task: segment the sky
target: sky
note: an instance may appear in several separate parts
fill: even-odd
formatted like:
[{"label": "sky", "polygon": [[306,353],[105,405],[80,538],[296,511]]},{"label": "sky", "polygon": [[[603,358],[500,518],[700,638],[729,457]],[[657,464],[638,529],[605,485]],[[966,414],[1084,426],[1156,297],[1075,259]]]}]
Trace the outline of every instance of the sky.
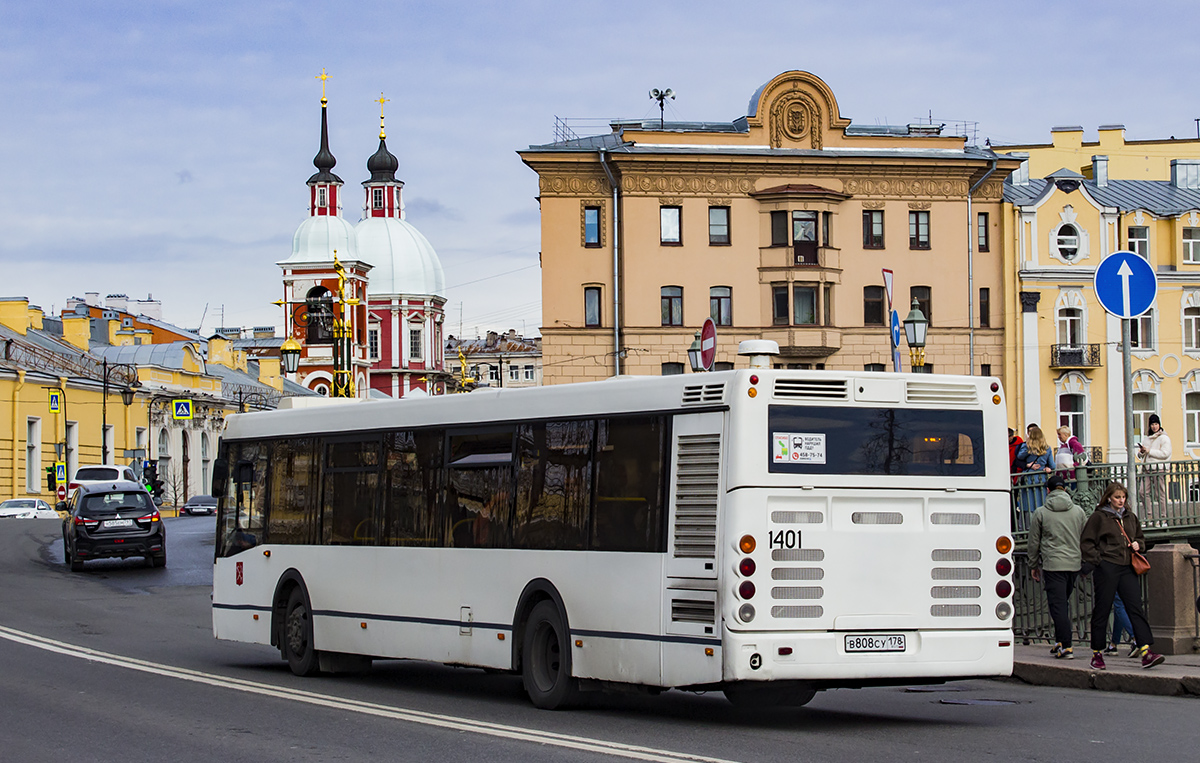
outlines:
[{"label": "sky", "polygon": [[164,320],[207,333],[219,326],[282,325],[280,261],[290,256],[292,235],[307,214],[308,180],[319,145],[321,70],[328,71],[330,143],[346,188],[345,218],[359,220],[366,160],[378,146],[379,96],[384,93],[389,149],[398,157],[408,220],[433,243],[446,273],[447,333],[460,336],[512,329],[532,337],[541,325],[537,178],[515,152],[554,139],[555,116],[602,126],[579,134],[601,133],[608,119],[658,116],[648,90],[673,88],[667,119],[728,122],[744,114],[757,87],[783,71],[801,68],[831,86],[844,116],[860,124],[906,124],[921,119],[978,122],[978,143],[1048,142],[1052,125],[1083,125],[1087,141],[1101,124],[1124,123],[1129,140],[1195,135],[1200,109],[1192,82],[1200,56],[1200,37],[1177,31],[1195,26],[1195,5],[1187,2],[936,2],[709,2],[510,0],[506,2],[167,2],[156,0],[34,3],[0,0],[0,70],[4,107],[0,123],[0,297],[23,297],[57,315],[68,298],[90,292],[161,300]]}]

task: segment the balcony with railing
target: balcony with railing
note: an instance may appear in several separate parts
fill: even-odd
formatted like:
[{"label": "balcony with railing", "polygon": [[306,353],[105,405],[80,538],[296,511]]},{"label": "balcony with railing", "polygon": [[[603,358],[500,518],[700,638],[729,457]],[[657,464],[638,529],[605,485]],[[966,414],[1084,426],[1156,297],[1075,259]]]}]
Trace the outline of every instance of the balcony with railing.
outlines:
[{"label": "balcony with railing", "polygon": [[1101,344],[1056,344],[1051,346],[1050,368],[1098,368],[1102,366]]}]

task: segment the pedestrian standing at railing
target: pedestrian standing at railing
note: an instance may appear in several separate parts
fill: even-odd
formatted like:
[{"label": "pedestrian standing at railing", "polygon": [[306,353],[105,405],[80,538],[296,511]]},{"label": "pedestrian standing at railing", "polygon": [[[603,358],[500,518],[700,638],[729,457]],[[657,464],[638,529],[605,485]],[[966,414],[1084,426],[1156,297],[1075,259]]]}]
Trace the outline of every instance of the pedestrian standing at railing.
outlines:
[{"label": "pedestrian standing at railing", "polygon": [[1018,505],[1023,512],[1030,513],[1045,500],[1045,481],[1052,472],[1053,454],[1046,441],[1041,429],[1034,423],[1027,428],[1028,440],[1019,447],[1017,453],[1017,461],[1021,464],[1022,478],[1018,490]]},{"label": "pedestrian standing at railing", "polygon": [[1069,614],[1069,601],[1081,569],[1081,558],[1080,538],[1087,519],[1082,509],[1076,505],[1067,491],[1064,478],[1056,474],[1047,481],[1048,494],[1044,504],[1034,512],[1027,543],[1028,557],[1033,580],[1044,584],[1050,616],[1053,623],[1056,643],[1050,652],[1057,658],[1074,659],[1072,640],[1072,626]]},{"label": "pedestrian standing at railing", "polygon": [[[1023,438],[1012,428],[1008,428],[1009,442],[1009,450],[1010,474],[1015,474],[1023,470],[1017,461],[1017,451],[1024,442]],[[1017,477],[1013,477],[1012,481],[1015,486],[1018,482]]]},{"label": "pedestrian standing at railing", "polygon": [[1065,479],[1072,481],[1076,480],[1076,466],[1087,462],[1083,446],[1076,437],[1071,434],[1071,430],[1065,426],[1060,426],[1057,431],[1058,445],[1055,452],[1055,468],[1058,473],[1063,475]]},{"label": "pedestrian standing at railing", "polygon": [[1151,514],[1157,514],[1156,519],[1166,519],[1166,488],[1168,463],[1172,456],[1172,445],[1169,437],[1162,428],[1158,414],[1151,414],[1148,419],[1148,430],[1145,438],[1138,446],[1138,456],[1143,462],[1143,482],[1148,510],[1143,512],[1149,519]]},{"label": "pedestrian standing at railing", "polygon": [[1081,536],[1081,552],[1085,572],[1089,566],[1094,567],[1094,607],[1091,619],[1092,668],[1102,670],[1106,668],[1103,652],[1106,646],[1107,627],[1115,595],[1119,592],[1133,626],[1135,644],[1144,669],[1163,663],[1164,658],[1148,649],[1155,641],[1143,610],[1140,579],[1132,567],[1132,552],[1142,552],[1146,549],[1143,531],[1137,516],[1126,504],[1127,492],[1123,484],[1115,481],[1109,483],[1096,509],[1088,519]]}]

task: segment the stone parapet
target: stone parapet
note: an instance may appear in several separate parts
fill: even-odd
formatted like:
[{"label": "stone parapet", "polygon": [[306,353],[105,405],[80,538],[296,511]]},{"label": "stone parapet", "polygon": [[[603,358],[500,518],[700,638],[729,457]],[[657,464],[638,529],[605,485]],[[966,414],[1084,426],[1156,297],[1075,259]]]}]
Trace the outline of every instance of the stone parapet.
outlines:
[{"label": "stone parapet", "polygon": [[1154,650],[1166,655],[1194,654],[1200,646],[1200,635],[1197,631],[1197,606],[1196,573],[1192,558],[1197,552],[1187,544],[1159,544],[1145,554],[1151,565],[1147,581],[1148,598],[1147,611],[1150,625],[1155,637]]}]

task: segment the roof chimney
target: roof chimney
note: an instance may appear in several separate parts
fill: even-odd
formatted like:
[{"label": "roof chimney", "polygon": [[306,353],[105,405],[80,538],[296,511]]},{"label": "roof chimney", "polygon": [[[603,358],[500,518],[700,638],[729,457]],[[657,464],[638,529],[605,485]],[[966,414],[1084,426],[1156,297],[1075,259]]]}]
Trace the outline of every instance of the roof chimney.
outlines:
[{"label": "roof chimney", "polygon": [[1103,188],[1108,186],[1108,155],[1094,155],[1092,158],[1092,178],[1097,186]]},{"label": "roof chimney", "polygon": [[1200,160],[1192,159],[1173,159],[1170,163],[1171,185],[1181,189],[1200,190]]}]

